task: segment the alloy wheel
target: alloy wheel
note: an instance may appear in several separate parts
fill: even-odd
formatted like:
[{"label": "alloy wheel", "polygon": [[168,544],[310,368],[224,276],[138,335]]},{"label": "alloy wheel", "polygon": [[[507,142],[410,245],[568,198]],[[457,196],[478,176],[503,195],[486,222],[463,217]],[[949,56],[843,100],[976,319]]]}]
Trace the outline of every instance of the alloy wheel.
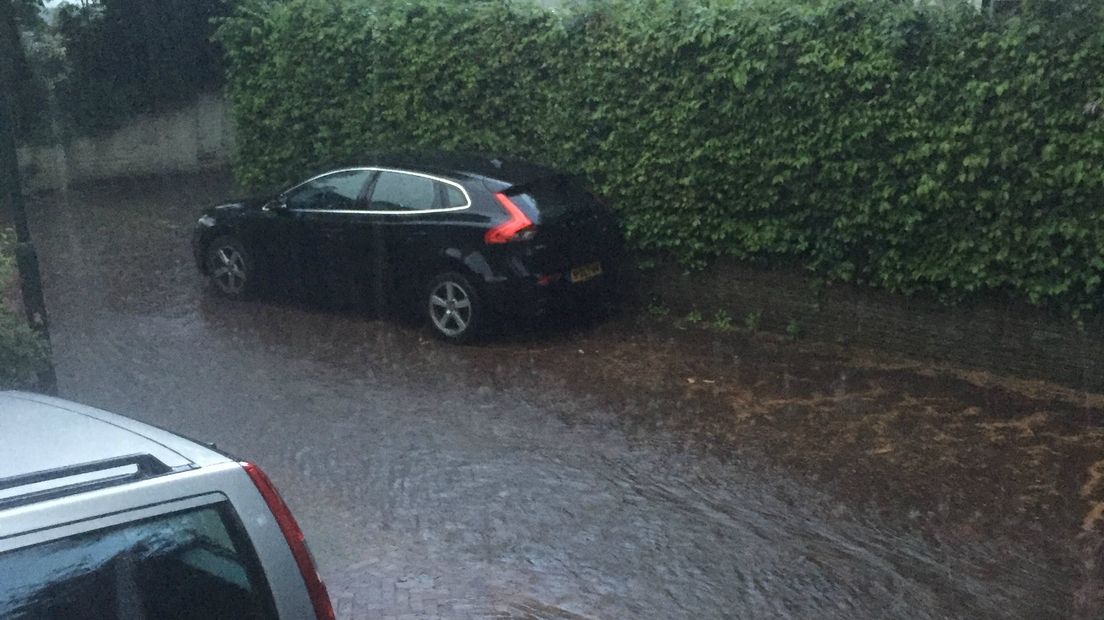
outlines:
[{"label": "alloy wheel", "polygon": [[222,292],[232,296],[240,295],[244,290],[247,278],[245,258],[239,249],[231,245],[224,245],[216,250],[213,255],[211,275],[213,280]]},{"label": "alloy wheel", "polygon": [[439,283],[431,292],[429,304],[430,316],[435,328],[447,337],[454,338],[460,336],[467,330],[472,318],[472,307],[471,298],[467,291],[458,283],[450,281],[445,281]]}]

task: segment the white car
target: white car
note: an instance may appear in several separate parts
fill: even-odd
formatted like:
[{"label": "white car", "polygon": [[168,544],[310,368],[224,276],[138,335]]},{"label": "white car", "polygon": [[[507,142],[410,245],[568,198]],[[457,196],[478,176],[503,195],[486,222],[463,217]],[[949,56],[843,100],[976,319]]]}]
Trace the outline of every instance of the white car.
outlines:
[{"label": "white car", "polygon": [[63,400],[24,393],[0,392],[0,618],[53,619],[333,619],[333,608],[296,521],[265,474],[254,464],[241,462],[196,442],[124,417]]}]

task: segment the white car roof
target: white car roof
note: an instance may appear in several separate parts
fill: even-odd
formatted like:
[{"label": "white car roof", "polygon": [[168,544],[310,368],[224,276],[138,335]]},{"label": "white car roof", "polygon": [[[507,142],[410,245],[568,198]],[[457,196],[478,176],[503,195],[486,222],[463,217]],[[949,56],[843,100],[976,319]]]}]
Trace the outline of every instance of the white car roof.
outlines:
[{"label": "white car roof", "polygon": [[171,470],[189,469],[230,461],[228,457],[200,444],[167,431],[112,413],[60,399],[22,392],[0,392],[0,480],[133,455],[149,455]]}]

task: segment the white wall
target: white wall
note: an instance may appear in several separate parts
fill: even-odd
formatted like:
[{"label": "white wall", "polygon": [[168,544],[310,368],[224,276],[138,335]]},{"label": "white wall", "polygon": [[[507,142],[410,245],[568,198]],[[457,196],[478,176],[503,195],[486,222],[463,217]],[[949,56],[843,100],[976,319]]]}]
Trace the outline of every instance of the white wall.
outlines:
[{"label": "white wall", "polygon": [[45,147],[25,147],[18,150],[25,185],[29,191],[44,191],[107,178],[193,172],[228,166],[234,143],[234,134],[227,103],[218,94],[200,95],[192,104],[170,112],[138,116],[114,131],[74,139],[66,145]]}]

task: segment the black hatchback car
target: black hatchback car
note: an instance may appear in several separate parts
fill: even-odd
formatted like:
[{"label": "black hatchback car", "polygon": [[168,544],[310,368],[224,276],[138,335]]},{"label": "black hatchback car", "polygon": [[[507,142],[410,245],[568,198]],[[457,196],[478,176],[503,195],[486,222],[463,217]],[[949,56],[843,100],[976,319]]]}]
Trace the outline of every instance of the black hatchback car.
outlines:
[{"label": "black hatchback car", "polygon": [[614,216],[602,201],[571,176],[520,161],[456,155],[406,156],[375,156],[358,165],[339,168],[314,177],[277,194],[207,208],[196,226],[193,243],[197,264],[219,294],[235,299],[249,297],[267,284],[304,291],[322,290],[343,300],[365,300],[374,305],[406,303],[423,315],[438,335],[453,342],[470,341],[498,317],[538,315],[560,300],[608,300],[613,288],[614,272],[622,257],[622,240]]}]

